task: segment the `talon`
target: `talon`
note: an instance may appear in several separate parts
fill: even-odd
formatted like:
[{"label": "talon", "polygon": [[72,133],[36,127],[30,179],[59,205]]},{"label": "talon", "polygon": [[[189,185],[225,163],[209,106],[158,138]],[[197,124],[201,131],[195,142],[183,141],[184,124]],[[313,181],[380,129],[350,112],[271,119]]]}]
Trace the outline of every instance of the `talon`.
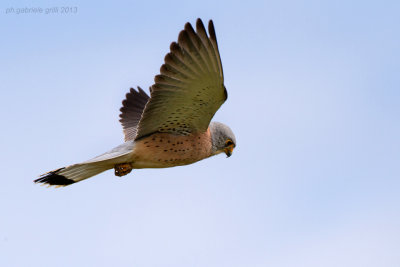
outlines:
[{"label": "talon", "polygon": [[115,171],[115,175],[120,177],[125,175],[129,174],[132,170],[133,169],[131,163],[123,163],[121,164],[116,164],[114,167]]}]

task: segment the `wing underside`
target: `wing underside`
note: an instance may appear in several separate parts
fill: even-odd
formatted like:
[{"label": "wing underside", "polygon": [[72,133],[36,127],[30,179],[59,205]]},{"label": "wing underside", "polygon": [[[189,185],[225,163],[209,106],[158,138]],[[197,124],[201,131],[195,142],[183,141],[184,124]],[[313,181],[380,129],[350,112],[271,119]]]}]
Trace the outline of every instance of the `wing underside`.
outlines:
[{"label": "wing underside", "polygon": [[121,112],[120,117],[120,121],[123,127],[124,137],[125,135],[125,141],[133,140],[137,134],[137,130],[139,122],[146,104],[149,100],[149,96],[138,86],[138,91],[132,88],[131,88],[129,93],[126,94],[126,99],[122,103],[123,105],[120,110]]},{"label": "wing underside", "polygon": [[160,74],[155,77],[155,83],[151,88],[151,97],[146,106],[141,117],[137,130],[136,139],[149,135],[156,132],[165,132],[185,135],[194,132],[202,132],[206,130],[211,120],[215,113],[227,98],[227,93],[223,83],[223,72],[213,22],[210,21],[208,27],[209,37],[202,22],[199,18],[196,24],[196,32],[190,23],[186,24],[184,30],[179,34],[178,43],[173,42],[170,47],[170,51],[165,58],[165,64],[161,65]]}]

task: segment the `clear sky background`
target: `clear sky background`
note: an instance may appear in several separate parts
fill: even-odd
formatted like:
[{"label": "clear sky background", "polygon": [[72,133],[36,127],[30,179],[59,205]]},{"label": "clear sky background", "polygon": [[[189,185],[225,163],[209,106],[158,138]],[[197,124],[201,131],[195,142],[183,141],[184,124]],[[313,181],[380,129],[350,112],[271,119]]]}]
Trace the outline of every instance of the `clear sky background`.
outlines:
[{"label": "clear sky background", "polygon": [[[0,120],[1,173],[0,198],[0,266],[128,266],[171,267],[204,266],[345,267],[400,267],[400,14],[400,1],[210,1],[114,1],[107,3],[67,1],[2,1],[0,5]],[[152,83],[172,42],[187,21],[194,23],[197,18],[214,19],[229,97],[214,118],[231,126],[237,137],[237,146],[232,157],[217,156],[189,166],[166,169],[136,170],[120,179],[109,171],[86,181],[61,189],[45,188],[31,182],[42,173],[94,157],[122,143],[123,137],[118,118],[121,102],[131,86],[139,85],[147,89]],[[6,14],[7,8],[46,7],[78,7],[77,14]]]}]

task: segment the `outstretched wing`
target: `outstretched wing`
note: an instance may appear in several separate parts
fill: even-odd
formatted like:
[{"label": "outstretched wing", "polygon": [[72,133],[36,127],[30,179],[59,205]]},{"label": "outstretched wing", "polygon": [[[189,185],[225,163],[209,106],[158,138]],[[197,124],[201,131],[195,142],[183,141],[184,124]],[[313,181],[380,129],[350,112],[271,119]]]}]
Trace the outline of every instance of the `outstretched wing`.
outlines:
[{"label": "outstretched wing", "polygon": [[210,19],[208,27],[209,37],[202,22],[199,18],[196,24],[196,33],[189,22],[186,24],[184,30],[180,32],[178,39],[178,43],[173,42],[170,47],[170,51],[165,58],[165,64],[161,65],[160,74],[155,77],[155,83],[151,88],[151,97],[145,108],[140,121],[135,139],[138,139],[156,132],[165,132],[176,134],[185,135],[194,132],[202,132],[206,131],[212,118],[215,113],[227,98],[227,94],[224,84],[223,72],[213,23]]},{"label": "outstretched wing", "polygon": [[137,127],[142,115],[145,106],[148,101],[149,97],[139,86],[137,91],[131,88],[129,93],[126,94],[126,99],[122,103],[120,118],[120,121],[123,127],[124,137],[125,135],[125,141],[132,140],[135,138],[137,131]]}]

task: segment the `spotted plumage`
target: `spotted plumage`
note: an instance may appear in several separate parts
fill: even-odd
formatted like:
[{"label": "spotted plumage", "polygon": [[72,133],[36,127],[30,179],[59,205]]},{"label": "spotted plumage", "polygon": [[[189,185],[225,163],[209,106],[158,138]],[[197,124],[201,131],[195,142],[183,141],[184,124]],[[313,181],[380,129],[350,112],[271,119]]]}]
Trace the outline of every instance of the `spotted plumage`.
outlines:
[{"label": "spotted plumage", "polygon": [[229,127],[221,123],[210,121],[215,113],[227,98],[227,93],[224,83],[223,71],[216,38],[214,26],[211,20],[208,25],[208,35],[201,20],[197,19],[195,31],[188,22],[178,36],[178,42],[173,42],[170,47],[170,51],[165,57],[165,62],[160,69],[160,74],[155,76],[155,82],[150,88],[150,97],[139,86],[137,90],[131,88],[122,104],[120,119],[125,137],[125,143],[93,159],[49,172],[36,179],[35,182],[51,185],[64,186],[89,178],[106,170],[114,168],[116,177],[126,175],[134,169],[149,168],[163,168],[187,165],[220,153],[225,153],[229,158],[236,144],[235,136]]}]

